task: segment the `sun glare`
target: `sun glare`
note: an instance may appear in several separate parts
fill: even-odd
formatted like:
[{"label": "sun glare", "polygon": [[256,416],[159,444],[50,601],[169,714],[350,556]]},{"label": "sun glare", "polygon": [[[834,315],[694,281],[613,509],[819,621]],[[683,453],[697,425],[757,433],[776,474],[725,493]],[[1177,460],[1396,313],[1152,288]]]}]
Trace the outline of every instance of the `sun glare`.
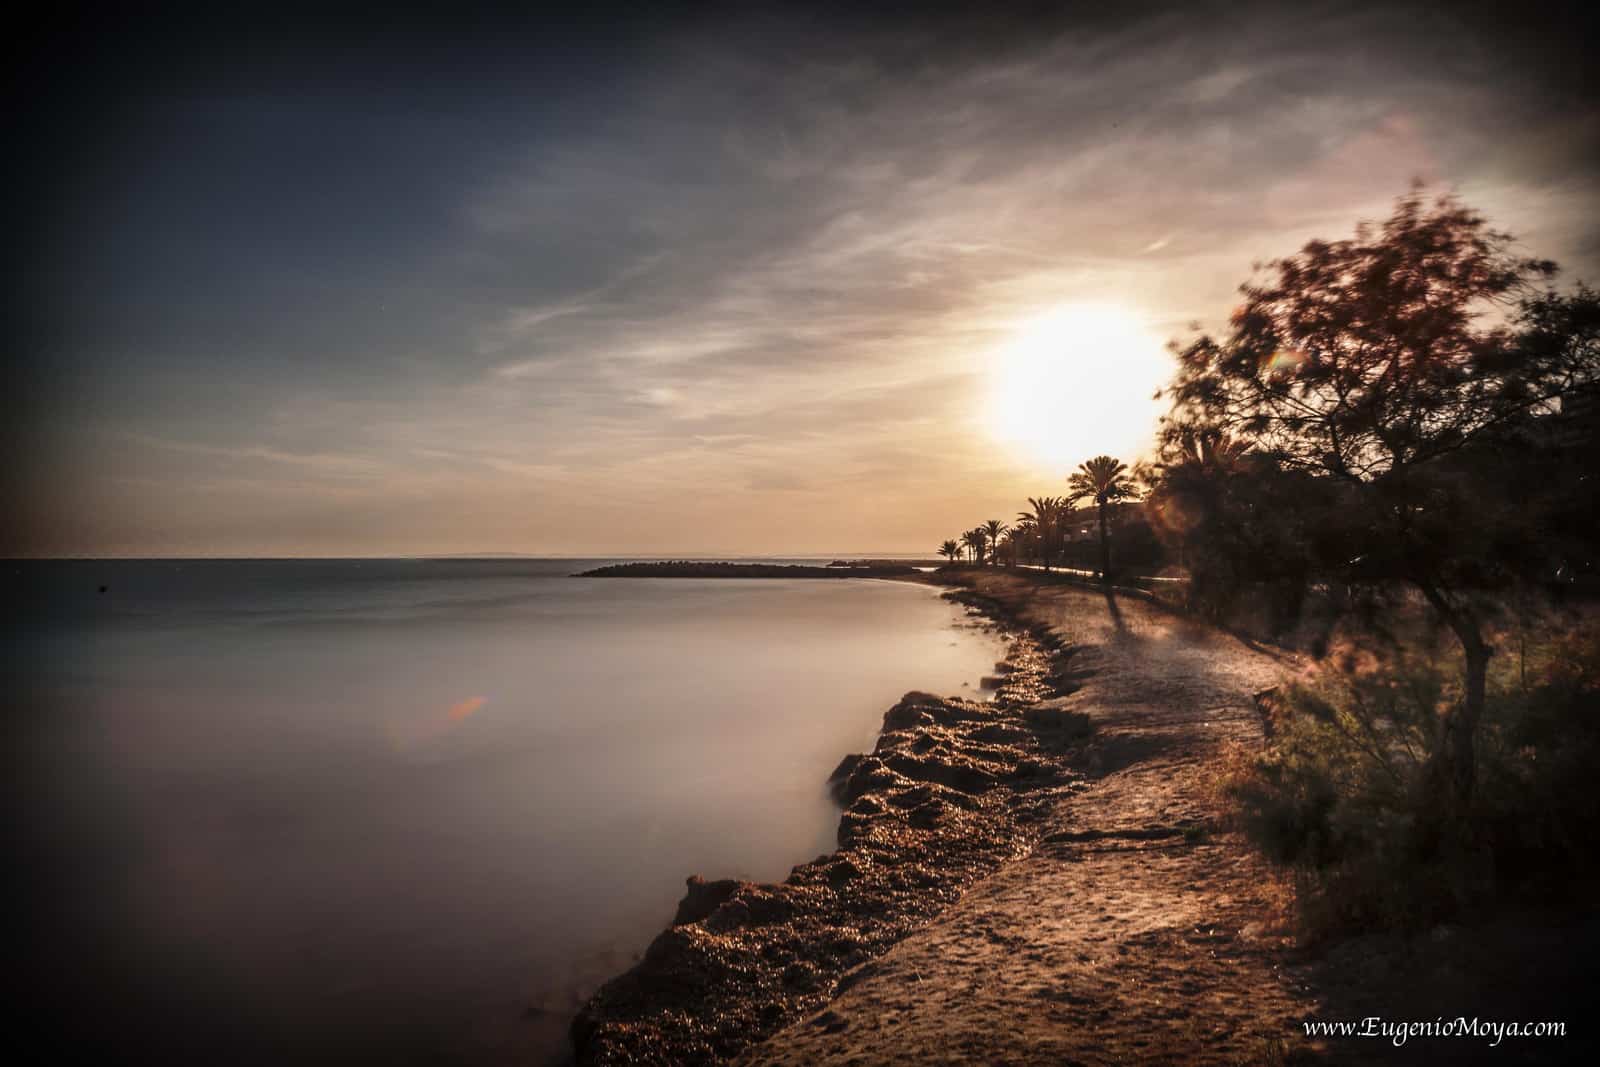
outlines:
[{"label": "sun glare", "polygon": [[1133,312],[1115,305],[1077,304],[1058,307],[1022,324],[1011,338],[993,353],[988,365],[990,381],[986,420],[990,433],[1018,451],[1019,458],[1054,467],[1069,467],[1101,452],[1131,461],[1148,446],[1162,405],[1152,397],[1169,379],[1173,364],[1160,339]]}]

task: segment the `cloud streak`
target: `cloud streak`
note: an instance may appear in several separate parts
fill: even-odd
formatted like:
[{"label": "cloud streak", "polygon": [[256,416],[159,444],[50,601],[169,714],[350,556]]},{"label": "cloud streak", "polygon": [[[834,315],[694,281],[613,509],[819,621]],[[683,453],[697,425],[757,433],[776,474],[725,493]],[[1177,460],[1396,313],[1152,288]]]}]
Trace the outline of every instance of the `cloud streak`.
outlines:
[{"label": "cloud streak", "polygon": [[1164,335],[1225,314],[1251,263],[1380,214],[1415,175],[1461,190],[1537,249],[1592,279],[1599,258],[1593,104],[1485,27],[1426,9],[1324,7],[1291,14],[1223,7],[1039,25],[1028,32],[820,20],[782,12],[651,28],[621,67],[563,76],[559,94],[519,110],[501,82],[467,83],[447,103],[398,81],[307,96],[271,79],[261,93],[233,97],[201,78],[181,94],[143,100],[144,134],[85,158],[135,175],[117,187],[83,178],[86,195],[45,250],[52,268],[27,470],[18,476],[36,517],[17,548],[32,552],[358,553],[373,551],[776,551],[916,548],[1058,483],[1064,472],[1004,447],[981,423],[981,396],[997,350],[1017,324],[1061,303],[1117,303]]}]

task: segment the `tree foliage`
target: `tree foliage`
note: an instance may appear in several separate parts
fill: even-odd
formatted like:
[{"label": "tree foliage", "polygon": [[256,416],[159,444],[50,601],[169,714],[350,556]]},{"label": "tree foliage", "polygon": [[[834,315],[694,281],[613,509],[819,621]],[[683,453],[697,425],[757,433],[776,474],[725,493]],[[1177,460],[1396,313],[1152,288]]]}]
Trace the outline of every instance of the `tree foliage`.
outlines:
[{"label": "tree foliage", "polygon": [[1066,534],[1073,517],[1073,511],[1065,497],[1045,496],[1028,498],[1029,510],[1019,513],[1014,524],[1014,532],[1024,554],[1043,563],[1047,569],[1054,563],[1058,562]]},{"label": "tree foliage", "polygon": [[1099,525],[1101,558],[1100,569],[1102,581],[1110,583],[1111,578],[1110,537],[1108,527],[1108,506],[1115,501],[1132,498],[1138,495],[1128,466],[1111,456],[1099,455],[1081,464],[1068,480],[1068,501],[1088,499],[1096,505]]},{"label": "tree foliage", "polygon": [[1378,228],[1363,223],[1352,240],[1310,242],[1298,254],[1272,262],[1266,280],[1242,287],[1244,302],[1232,315],[1230,333],[1220,340],[1203,336],[1182,350],[1174,398],[1180,410],[1201,415],[1203,424],[1226,433],[1242,434],[1289,466],[1354,480],[1373,481],[1434,460],[1552,405],[1590,370],[1568,344],[1520,344],[1512,321],[1518,297],[1537,305],[1535,283],[1555,273],[1554,263],[1514,256],[1511,236],[1489,229],[1482,217],[1448,196],[1429,204],[1416,192],[1400,200],[1392,216]]},{"label": "tree foliage", "polygon": [[[1441,720],[1433,763],[1460,810],[1471,796],[1474,732],[1483,707],[1485,670],[1492,649],[1483,634],[1484,593],[1546,566],[1539,524],[1584,485],[1566,461],[1562,493],[1541,495],[1530,488],[1525,475],[1570,452],[1557,431],[1574,407],[1592,404],[1600,377],[1595,293],[1581,286],[1569,296],[1538,288],[1555,273],[1554,263],[1517,255],[1514,242],[1452,196],[1428,201],[1414,189],[1381,225],[1362,224],[1350,240],[1309,242],[1298,254],[1268,263],[1264,278],[1241,287],[1244,298],[1223,337],[1201,336],[1179,350],[1173,412],[1165,432],[1167,480],[1157,497],[1197,508],[1200,515],[1227,515],[1239,488],[1220,442],[1247,442],[1261,458],[1257,470],[1301,477],[1325,544],[1305,562],[1344,581],[1410,581],[1457,636],[1465,658],[1463,697]],[[1253,489],[1295,484],[1274,478]],[[1228,523],[1245,528],[1236,510]]]},{"label": "tree foliage", "polygon": [[997,519],[989,519],[981,527],[987,543],[990,547],[991,562],[998,566],[999,558],[998,549],[1003,535],[1009,531],[1010,527],[1002,521]]}]

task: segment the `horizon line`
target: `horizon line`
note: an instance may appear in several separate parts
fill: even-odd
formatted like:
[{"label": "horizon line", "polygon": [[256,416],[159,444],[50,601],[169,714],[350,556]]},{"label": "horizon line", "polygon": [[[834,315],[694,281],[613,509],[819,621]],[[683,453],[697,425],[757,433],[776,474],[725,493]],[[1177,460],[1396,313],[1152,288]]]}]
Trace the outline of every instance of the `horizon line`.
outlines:
[{"label": "horizon line", "polygon": [[853,551],[849,552],[700,552],[550,554],[503,552],[425,553],[368,555],[49,555],[0,557],[0,563],[50,562],[177,561],[211,561],[226,562],[271,561],[479,560],[513,559],[542,560],[652,559],[709,562],[717,560],[748,559],[879,558],[934,558],[938,551]]}]

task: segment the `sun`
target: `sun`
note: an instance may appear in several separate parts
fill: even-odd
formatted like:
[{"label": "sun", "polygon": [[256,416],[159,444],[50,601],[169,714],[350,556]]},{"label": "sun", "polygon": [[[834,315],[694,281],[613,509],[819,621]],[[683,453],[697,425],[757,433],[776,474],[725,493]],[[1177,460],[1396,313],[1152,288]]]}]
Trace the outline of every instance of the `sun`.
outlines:
[{"label": "sun", "polygon": [[991,435],[1016,451],[1017,458],[1054,468],[1070,467],[1101,452],[1131,461],[1147,448],[1164,405],[1152,397],[1171,377],[1174,362],[1157,335],[1142,318],[1126,308],[1110,304],[1073,304],[1060,306],[1022,323],[1009,339],[994,351],[986,366],[989,382],[985,422]]}]

